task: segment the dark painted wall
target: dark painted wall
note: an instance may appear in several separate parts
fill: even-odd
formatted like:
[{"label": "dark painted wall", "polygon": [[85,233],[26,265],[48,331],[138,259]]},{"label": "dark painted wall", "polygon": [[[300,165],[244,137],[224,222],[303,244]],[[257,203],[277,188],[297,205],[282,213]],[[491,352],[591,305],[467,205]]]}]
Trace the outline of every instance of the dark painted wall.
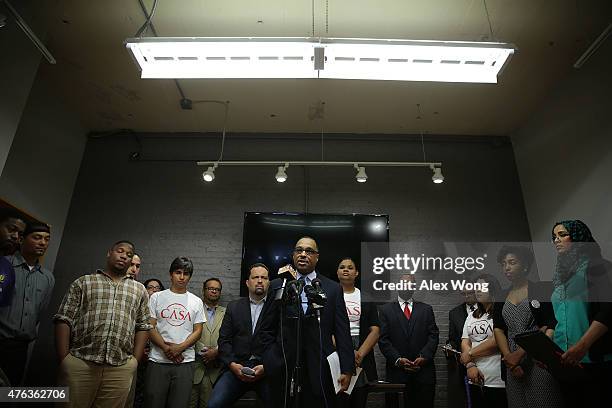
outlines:
[{"label": "dark painted wall", "polygon": [[[238,297],[242,240],[242,224],[244,211],[274,211],[328,213],[377,213],[390,215],[390,240],[394,242],[436,239],[451,241],[518,241],[531,239],[511,145],[508,138],[443,137],[425,138],[427,161],[444,161],[443,172],[447,180],[439,186],[431,182],[431,170],[422,168],[368,168],[368,183],[356,183],[353,168],[334,167],[288,168],[288,182],[280,184],[274,180],[275,167],[220,167],[212,184],[204,183],[201,178],[203,168],[195,166],[195,160],[215,160],[219,153],[219,135],[139,135],[141,148],[133,136],[123,135],[88,140],[55,268],[56,290],[48,315],[41,326],[41,336],[31,370],[40,382],[47,383],[53,379],[52,326],[49,319],[73,279],[103,266],[106,252],[112,242],[125,238],[134,241],[143,259],[143,279],[155,276],[168,281],[168,267],[174,257],[181,255],[192,258],[196,271],[191,283],[192,291],[200,295],[203,279],[215,275],[223,279],[223,301]],[[325,136],[324,160],[345,161],[422,161],[421,139],[411,136],[363,135]],[[320,135],[231,135],[226,140],[224,158],[228,160],[321,160]],[[446,340],[449,309],[460,301],[446,298],[433,301],[442,344]],[[437,406],[446,407],[446,367],[442,353],[435,358],[438,370]],[[141,161],[128,161],[129,152],[141,149]]]}]

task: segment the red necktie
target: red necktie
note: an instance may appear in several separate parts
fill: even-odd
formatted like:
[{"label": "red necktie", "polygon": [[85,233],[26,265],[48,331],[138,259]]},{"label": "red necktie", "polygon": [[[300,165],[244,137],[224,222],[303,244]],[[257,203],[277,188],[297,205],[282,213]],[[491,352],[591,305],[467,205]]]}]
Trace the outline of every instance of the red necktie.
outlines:
[{"label": "red necktie", "polygon": [[411,313],[409,307],[408,302],[405,302],[404,313],[405,316],[407,320],[409,320],[411,316]]}]

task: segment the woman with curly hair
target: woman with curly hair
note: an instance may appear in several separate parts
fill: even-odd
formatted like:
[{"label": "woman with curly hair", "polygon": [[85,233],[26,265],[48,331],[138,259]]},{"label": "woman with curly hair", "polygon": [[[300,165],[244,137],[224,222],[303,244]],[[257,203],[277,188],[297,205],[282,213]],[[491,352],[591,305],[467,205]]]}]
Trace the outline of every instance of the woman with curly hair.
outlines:
[{"label": "woman with curly hair", "polygon": [[526,351],[515,342],[514,336],[524,332],[540,330],[552,338],[556,322],[550,299],[550,290],[544,282],[535,282],[527,279],[535,257],[531,250],[524,246],[503,246],[498,254],[497,259],[504,275],[511,285],[495,312],[493,317],[497,344],[503,357],[502,375],[504,373],[509,408],[557,408],[562,406],[562,398],[558,383],[549,372],[535,364]]}]

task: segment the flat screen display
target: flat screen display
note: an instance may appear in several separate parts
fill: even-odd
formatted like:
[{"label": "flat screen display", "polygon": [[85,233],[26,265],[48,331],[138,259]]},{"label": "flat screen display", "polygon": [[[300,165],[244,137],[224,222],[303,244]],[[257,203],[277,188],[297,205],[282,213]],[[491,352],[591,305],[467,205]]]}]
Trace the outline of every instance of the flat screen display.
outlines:
[{"label": "flat screen display", "polygon": [[264,263],[270,270],[270,280],[275,279],[279,268],[292,263],[292,251],[297,241],[304,236],[310,236],[316,240],[319,248],[319,261],[316,268],[317,272],[337,281],[336,270],[341,258],[352,257],[360,268],[361,242],[389,242],[389,215],[343,214],[307,214],[246,212],[244,221],[240,295],[247,296],[247,289],[243,283],[247,279],[249,267],[255,263]]}]

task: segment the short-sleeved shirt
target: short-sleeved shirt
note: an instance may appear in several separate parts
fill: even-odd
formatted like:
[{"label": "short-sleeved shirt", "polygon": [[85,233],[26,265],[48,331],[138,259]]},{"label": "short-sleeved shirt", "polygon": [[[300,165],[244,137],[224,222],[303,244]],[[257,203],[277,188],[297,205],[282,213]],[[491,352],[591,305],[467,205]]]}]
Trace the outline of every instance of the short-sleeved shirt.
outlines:
[{"label": "short-sleeved shirt", "polygon": [[360,332],[360,321],[362,312],[361,301],[361,294],[359,288],[354,288],[354,291],[351,293],[344,293],[344,299],[349,321],[351,336],[359,336]]},{"label": "short-sleeved shirt", "polygon": [[60,306],[57,314],[53,317],[54,321],[67,323],[71,327],[70,353],[78,358],[97,363],[118,366],[125,364],[133,352],[135,332],[150,329],[149,319],[148,296],[147,292],[143,285],[129,276],[123,277],[120,281],[116,282],[109,276],[99,269],[95,274],[81,276],[72,283]]},{"label": "short-sleeved shirt", "polygon": [[[474,317],[472,312],[466,319],[463,330],[462,338],[471,340],[472,348],[476,347],[494,335],[493,319],[489,314],[485,314],[479,318]],[[501,377],[501,356],[499,352],[492,355],[482,357],[474,358],[474,361],[484,377],[484,385],[488,387],[501,388],[505,388],[505,383]]]},{"label": "short-sleeved shirt", "polygon": [[[183,293],[175,293],[168,289],[166,290],[154,293],[149,300],[150,317],[156,320],[156,329],[164,340],[176,344],[180,344],[192,333],[194,324],[203,323],[206,321],[202,299],[189,292]],[[152,344],[149,360],[159,363],[173,363],[165,355],[163,351],[156,345]],[[194,346],[190,346],[183,353],[184,358],[183,363],[191,362],[195,360],[195,353]]]},{"label": "short-sleeved shirt", "polygon": [[30,268],[21,253],[17,252],[13,255],[2,258],[10,263],[14,271],[15,279],[7,304],[0,308],[0,339],[9,339],[28,342],[37,338],[37,327],[41,313],[49,303],[55,282],[53,274],[38,263]]}]

